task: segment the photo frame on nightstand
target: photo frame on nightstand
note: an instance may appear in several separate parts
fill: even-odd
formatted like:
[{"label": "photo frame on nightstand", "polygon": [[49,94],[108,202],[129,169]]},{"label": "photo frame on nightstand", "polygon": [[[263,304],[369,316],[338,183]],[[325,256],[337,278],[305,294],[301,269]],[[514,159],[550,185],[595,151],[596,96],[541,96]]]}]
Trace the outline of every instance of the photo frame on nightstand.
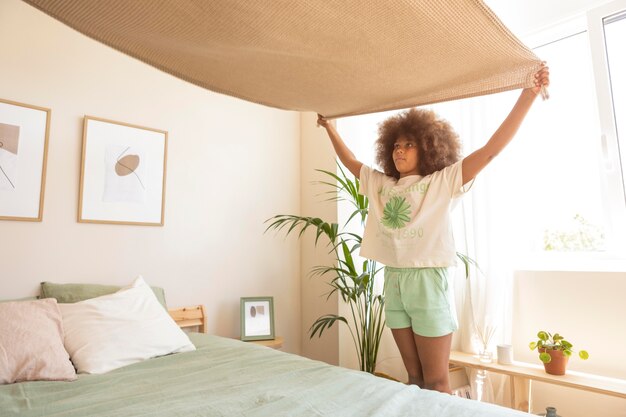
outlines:
[{"label": "photo frame on nightstand", "polygon": [[274,318],[273,297],[242,297],[240,303],[241,333],[241,341],[266,340],[271,340],[275,338],[274,329]]}]

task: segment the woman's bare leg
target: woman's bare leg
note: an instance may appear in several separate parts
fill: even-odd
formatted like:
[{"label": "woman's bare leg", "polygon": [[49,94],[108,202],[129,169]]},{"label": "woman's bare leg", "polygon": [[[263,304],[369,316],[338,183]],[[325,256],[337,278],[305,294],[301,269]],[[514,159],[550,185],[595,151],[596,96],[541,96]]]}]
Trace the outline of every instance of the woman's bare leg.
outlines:
[{"label": "woman's bare leg", "polygon": [[391,329],[393,336],[398,347],[409,378],[409,384],[419,385],[420,389],[424,387],[424,380],[422,370],[414,336],[415,336],[412,330],[409,326],[408,328],[398,329]]},{"label": "woman's bare leg", "polygon": [[419,365],[422,372],[424,385],[423,388],[439,391],[445,393],[451,393],[449,382],[449,360],[451,345],[452,333],[439,337],[424,337],[413,333],[416,348],[419,358]]}]

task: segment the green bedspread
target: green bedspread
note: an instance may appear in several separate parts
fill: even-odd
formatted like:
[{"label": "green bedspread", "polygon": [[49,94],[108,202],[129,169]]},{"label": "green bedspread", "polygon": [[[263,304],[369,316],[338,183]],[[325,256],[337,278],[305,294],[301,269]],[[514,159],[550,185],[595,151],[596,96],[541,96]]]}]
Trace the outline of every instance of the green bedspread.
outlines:
[{"label": "green bedspread", "polygon": [[235,340],[202,334],[190,334],[192,340],[197,347],[197,351],[166,356],[121,368],[103,375],[82,375],[75,382],[29,382],[0,386],[0,416],[48,417],[151,416],[265,416],[412,416],[455,417],[523,416],[527,414],[500,407],[420,389],[360,372],[332,366],[298,356]]}]

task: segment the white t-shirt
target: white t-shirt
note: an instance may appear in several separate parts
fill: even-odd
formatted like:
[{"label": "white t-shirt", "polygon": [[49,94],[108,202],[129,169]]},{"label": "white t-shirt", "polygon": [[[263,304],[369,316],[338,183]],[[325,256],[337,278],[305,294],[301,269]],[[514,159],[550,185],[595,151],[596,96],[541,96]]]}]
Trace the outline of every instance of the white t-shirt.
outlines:
[{"label": "white t-shirt", "polygon": [[458,199],[464,192],[462,185],[462,160],[450,166],[426,176],[412,175],[397,180],[363,164],[360,173],[360,193],[369,198],[369,211],[360,253],[362,257],[375,260],[391,267],[444,267],[456,265],[456,252],[450,219],[450,212]]}]

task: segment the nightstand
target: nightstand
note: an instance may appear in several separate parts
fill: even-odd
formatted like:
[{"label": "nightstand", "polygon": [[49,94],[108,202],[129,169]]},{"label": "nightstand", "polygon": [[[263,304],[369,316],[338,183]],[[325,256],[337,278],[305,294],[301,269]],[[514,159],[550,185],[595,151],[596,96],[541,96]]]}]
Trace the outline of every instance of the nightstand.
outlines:
[{"label": "nightstand", "polygon": [[283,343],[283,338],[279,336],[272,340],[261,340],[249,341],[249,343],[253,343],[275,349],[279,349],[282,347]]}]

